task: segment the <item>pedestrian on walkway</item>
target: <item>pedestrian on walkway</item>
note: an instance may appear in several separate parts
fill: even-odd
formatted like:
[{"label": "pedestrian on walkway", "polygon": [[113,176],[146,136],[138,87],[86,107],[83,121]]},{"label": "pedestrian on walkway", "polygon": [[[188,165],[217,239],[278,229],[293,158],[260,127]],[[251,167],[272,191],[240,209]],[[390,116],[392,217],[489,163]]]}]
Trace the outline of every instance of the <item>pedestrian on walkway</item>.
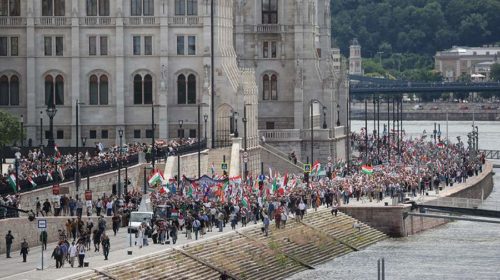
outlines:
[{"label": "pedestrian on walkway", "polygon": [[40,241],[42,244],[42,250],[47,250],[47,233],[44,229],[40,234]]},{"label": "pedestrian on walkway", "polygon": [[56,263],[56,268],[58,268],[62,267],[62,263],[63,253],[61,247],[58,245],[56,245],[51,256],[51,257],[55,259]]},{"label": "pedestrian on walkway", "polygon": [[269,228],[270,220],[267,214],[265,213],[264,212],[263,217],[264,233],[267,238],[269,232]]},{"label": "pedestrian on walkway", "polygon": [[103,253],[106,261],[107,259],[108,261],[108,257],[110,250],[110,241],[108,236],[104,233],[103,233],[101,242],[103,249]]},{"label": "pedestrian on walkway", "polygon": [[119,229],[121,221],[121,218],[119,214],[115,213],[115,214],[112,218],[112,226],[114,234],[115,237]]},{"label": "pedestrian on walkway", "polygon": [[79,266],[77,267],[83,267],[85,256],[85,244],[83,243],[79,243],[77,247],[78,257],[79,262]]},{"label": "pedestrian on walkway", "polygon": [[11,258],[10,254],[12,245],[12,243],[14,239],[13,234],[12,236],[10,229],[5,237],[6,243],[6,256],[7,258]]},{"label": "pedestrian on walkway", "polygon": [[27,239],[23,239],[23,242],[21,244],[21,249],[20,253],[23,257],[23,262],[26,262],[27,257],[29,250],[29,246],[26,240]]},{"label": "pedestrian on walkway", "polygon": [[72,268],[73,266],[74,268],[74,264],[75,258],[77,255],[77,247],[75,246],[75,242],[73,241],[68,250],[69,258],[69,262]]},{"label": "pedestrian on walkway", "polygon": [[198,240],[198,236],[201,224],[199,220],[196,218],[195,218],[192,224],[192,227],[195,234],[195,240]]}]

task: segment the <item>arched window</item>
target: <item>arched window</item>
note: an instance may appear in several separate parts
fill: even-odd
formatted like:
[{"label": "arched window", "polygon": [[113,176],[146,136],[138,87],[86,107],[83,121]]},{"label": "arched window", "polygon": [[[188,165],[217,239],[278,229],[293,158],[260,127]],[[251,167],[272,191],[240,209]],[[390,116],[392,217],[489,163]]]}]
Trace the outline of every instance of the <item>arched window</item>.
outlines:
[{"label": "arched window", "polygon": [[10,105],[19,105],[20,101],[19,94],[19,78],[15,75],[13,75],[10,80]]},{"label": "arched window", "polygon": [[277,79],[277,75],[275,74],[274,73],[271,77],[271,100],[278,100],[278,96]]},{"label": "arched window", "polygon": [[56,78],[55,87],[55,101],[56,105],[63,105],[64,103],[64,78],[60,75],[59,74]]},{"label": "arched window", "polygon": [[134,104],[142,104],[142,77],[138,74],[134,76]]},{"label": "arched window", "polygon": [[92,75],[89,80],[89,104],[92,105],[98,105],[98,79],[96,75]]},{"label": "arched window", "polygon": [[262,24],[277,24],[278,22],[278,0],[262,0]]},{"label": "arched window", "polygon": [[152,80],[152,76],[148,74],[144,76],[144,91],[143,89],[144,95],[143,93],[144,99],[144,104],[153,104],[153,91]]},{"label": "arched window", "polygon": [[177,80],[178,92],[178,104],[185,104],[187,103],[186,96],[186,79],[184,75],[182,74],[180,75],[179,75]]},{"label": "arched window", "polygon": [[196,104],[196,79],[195,75],[191,74],[188,77],[188,82],[187,103],[190,104]]},{"label": "arched window", "polygon": [[49,106],[50,105],[54,105],[54,101],[53,97],[54,93],[54,86],[53,77],[49,75],[45,77],[45,105]]},{"label": "arched window", "polygon": [[89,104],[92,105],[108,105],[108,78],[106,75],[102,75],[99,77],[96,75],[92,75],[89,79]]},{"label": "arched window", "polygon": [[178,93],[178,104],[196,104],[197,100],[196,99],[197,89],[196,80],[196,76],[193,74],[189,74],[186,81],[186,77],[184,74],[180,74],[177,79]]},{"label": "arched window", "polygon": [[134,104],[153,104],[153,79],[151,75],[150,74],[146,74],[143,78],[140,74],[136,74],[134,77]]},{"label": "arched window", "polygon": [[269,74],[268,76],[267,74],[263,76],[263,100],[269,100],[270,94],[270,81]]},{"label": "arched window", "polygon": [[102,75],[100,76],[99,85],[99,99],[100,105],[108,105],[108,78],[106,75]]},{"label": "arched window", "polygon": [[9,105],[9,82],[8,77],[4,75],[0,77],[0,105]]}]

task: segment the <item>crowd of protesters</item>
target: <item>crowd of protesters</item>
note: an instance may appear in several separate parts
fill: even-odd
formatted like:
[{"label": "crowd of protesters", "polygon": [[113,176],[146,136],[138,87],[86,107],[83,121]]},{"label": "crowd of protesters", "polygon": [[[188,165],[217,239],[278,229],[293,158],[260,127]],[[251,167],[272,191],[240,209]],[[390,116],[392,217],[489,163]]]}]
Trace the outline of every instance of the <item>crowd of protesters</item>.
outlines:
[{"label": "crowd of protesters", "polygon": [[[9,165],[6,173],[0,175],[0,194],[12,194],[19,191],[31,190],[36,187],[42,187],[57,182],[61,182],[74,180],[75,176],[77,160],[76,153],[60,154],[57,148],[53,151],[45,151],[41,149],[34,148],[29,150],[26,155],[22,155],[19,161],[18,173],[17,180],[19,180],[17,191],[14,186],[9,184],[9,177],[16,172],[14,164]],[[152,145],[144,143],[136,143],[123,145],[121,149],[116,145],[105,149],[101,143],[96,143],[96,149],[88,149],[82,148],[78,155],[78,159],[79,169],[81,176],[92,175],[118,168],[119,163],[123,165],[133,164],[138,162],[138,153],[144,152],[148,163],[152,157]],[[183,139],[161,140],[155,140],[155,153],[156,159],[165,158],[169,155],[173,155],[184,150],[189,149],[197,145],[196,139],[192,138],[181,138]]]}]

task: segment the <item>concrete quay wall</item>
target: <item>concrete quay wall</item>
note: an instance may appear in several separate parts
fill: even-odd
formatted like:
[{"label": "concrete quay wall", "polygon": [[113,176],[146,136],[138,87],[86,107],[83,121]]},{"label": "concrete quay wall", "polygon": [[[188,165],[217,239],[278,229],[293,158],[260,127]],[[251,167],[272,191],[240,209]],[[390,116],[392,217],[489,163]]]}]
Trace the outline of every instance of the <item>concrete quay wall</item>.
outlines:
[{"label": "concrete quay wall", "polygon": [[[42,245],[39,239],[40,235],[40,231],[38,228],[38,219],[45,219],[47,222],[47,230],[48,244],[59,240],[58,230],[61,229],[66,230],[65,224],[68,219],[76,218],[76,216],[43,217],[39,216],[35,221],[30,222],[27,217],[4,219],[0,220],[0,226],[2,237],[4,237],[10,229],[14,237],[11,256],[15,256],[15,254],[19,254],[20,245],[25,237],[30,247],[38,246]],[[0,253],[3,254],[6,252],[5,238],[0,243]],[[107,229],[112,229],[112,224],[111,217],[104,217],[106,221],[106,225]],[[91,217],[95,227],[96,229],[98,217],[96,216]],[[83,222],[87,222],[87,216],[82,216]],[[49,252],[54,249],[47,246],[48,253]]]},{"label": "concrete quay wall", "polygon": [[[402,237],[415,234],[422,231],[447,223],[449,219],[442,219],[422,217],[408,216],[405,214],[412,211],[410,205],[405,205],[401,204],[396,206],[382,206],[372,207],[368,206],[340,207],[339,210],[379,230],[392,237]],[[487,162],[483,169],[483,172],[476,177],[468,178],[466,183],[453,187],[449,187],[440,192],[440,197],[455,197],[476,199],[487,198],[491,193],[493,189],[493,167],[491,163]],[[425,200],[431,200],[430,198]]]}]

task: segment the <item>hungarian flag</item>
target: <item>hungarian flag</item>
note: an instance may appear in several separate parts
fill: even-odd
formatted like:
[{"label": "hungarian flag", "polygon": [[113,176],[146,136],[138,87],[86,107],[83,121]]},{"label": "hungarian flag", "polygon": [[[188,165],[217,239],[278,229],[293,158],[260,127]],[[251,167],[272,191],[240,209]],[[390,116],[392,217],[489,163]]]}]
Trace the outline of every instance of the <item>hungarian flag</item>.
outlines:
[{"label": "hungarian flag", "polygon": [[162,186],[159,191],[160,194],[164,194],[170,191],[166,188],[167,187]]},{"label": "hungarian flag", "polygon": [[31,176],[27,178],[29,179],[28,180],[31,184],[34,189],[37,185],[33,180]]},{"label": "hungarian flag", "polygon": [[245,196],[244,195],[241,201],[241,202],[243,206],[243,207],[248,208],[248,198]]},{"label": "hungarian flag", "polygon": [[288,182],[288,173],[287,170],[284,176],[283,182],[283,186],[287,186]]},{"label": "hungarian flag", "polygon": [[278,186],[276,178],[274,178],[272,185],[272,194],[276,193],[278,190]]},{"label": "hungarian flag", "polygon": [[368,165],[363,165],[362,168],[362,172],[366,174],[373,174],[373,167],[372,167]]},{"label": "hungarian flag", "polygon": [[311,171],[311,175],[313,176],[317,176],[318,173],[321,166],[320,162],[317,160],[312,166]]},{"label": "hungarian flag", "polygon": [[160,172],[156,171],[158,172],[156,172],[152,175],[148,181],[149,185],[155,185],[156,183],[160,183],[164,180],[163,179],[160,173]]},{"label": "hungarian flag", "polygon": [[57,168],[57,172],[58,172],[62,182],[63,181],[64,181],[65,178],[61,167],[58,165]]},{"label": "hungarian flag", "polygon": [[241,184],[241,176],[237,176],[229,178],[229,181],[234,184]]},{"label": "hungarian flag", "polygon": [[61,154],[59,150],[57,145],[54,145],[55,157],[57,159],[59,159],[61,156]]},{"label": "hungarian flag", "polygon": [[17,192],[16,185],[16,178],[14,174],[11,174],[8,178],[8,182],[9,184],[12,188],[15,194]]}]

